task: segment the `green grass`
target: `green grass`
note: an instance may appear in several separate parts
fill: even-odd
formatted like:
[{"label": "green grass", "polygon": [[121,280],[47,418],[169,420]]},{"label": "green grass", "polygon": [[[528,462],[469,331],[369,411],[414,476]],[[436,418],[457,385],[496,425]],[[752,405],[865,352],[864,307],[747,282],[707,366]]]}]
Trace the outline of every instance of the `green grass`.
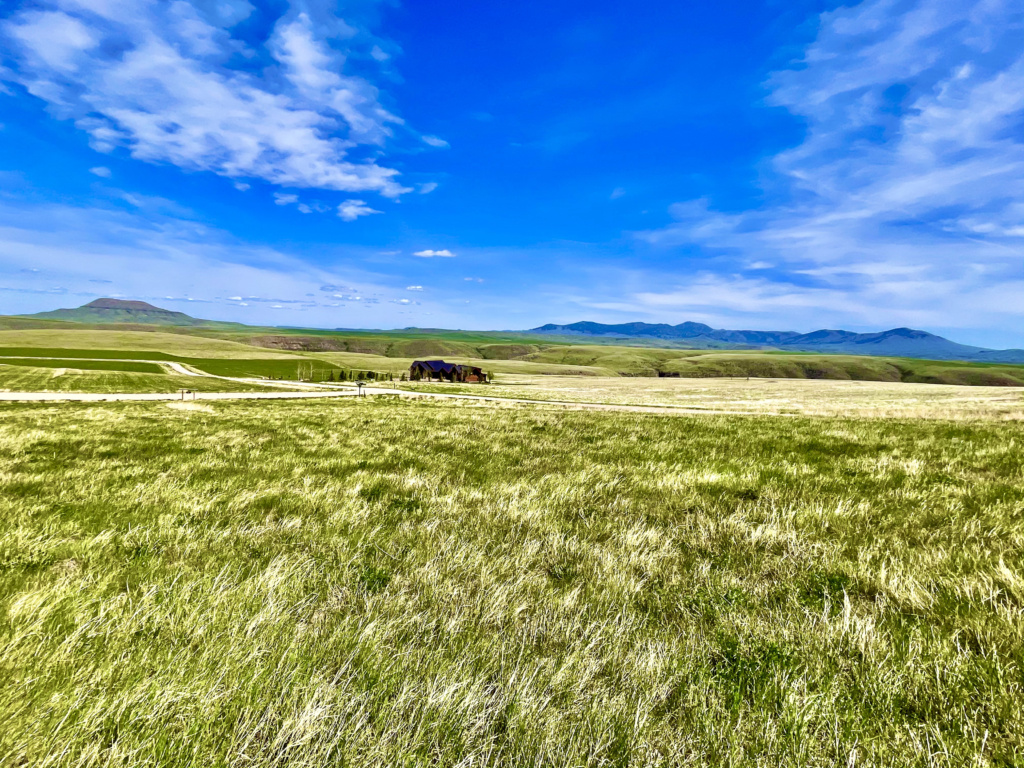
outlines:
[{"label": "green grass", "polygon": [[126,352],[144,359],[164,359],[182,357],[213,358],[295,358],[294,353],[260,348],[236,341],[190,334],[187,329],[156,326],[140,329],[125,329],[93,328],[71,324],[60,324],[54,327],[0,330],[0,347],[17,348],[21,356],[28,356],[27,348],[66,350],[69,356],[82,356],[76,353],[94,352],[108,355],[112,352]]},{"label": "green grass", "polygon": [[[292,380],[299,379],[318,381],[352,378],[356,372],[349,368],[344,368],[319,359],[308,357],[297,357],[289,359],[257,359],[253,360],[233,359],[210,359],[182,358],[181,361],[207,373],[220,376],[243,377],[257,377]],[[358,373],[368,372],[370,368],[363,368]]]},{"label": "green grass", "polygon": [[41,358],[25,358],[5,357],[0,359],[0,366],[18,366],[40,368],[66,368],[82,370],[113,371],[159,374],[163,373],[163,369],[159,364],[119,360],[85,360]]},{"label": "green grass", "polygon": [[59,369],[50,368],[0,365],[0,392],[62,392],[110,394],[119,393],[169,393],[185,388],[203,392],[272,391],[271,387],[222,380],[170,374],[159,374],[98,370],[65,369],[62,373]]},{"label": "green grass", "polygon": [[366,765],[513,766],[739,765],[1014,766],[1024,761],[1024,429],[1021,424],[783,418],[665,417],[370,400],[360,402],[218,403],[183,412],[159,403],[0,407],[0,671],[0,764],[53,766]]},{"label": "green grass", "polygon": [[[259,377],[271,379],[290,379],[303,378],[319,381],[328,379],[351,378],[358,373],[368,372],[369,368],[344,368],[322,360],[303,355],[292,355],[276,358],[239,359],[231,357],[215,358],[190,357],[142,349],[83,349],[24,347],[0,347],[0,364],[59,368],[63,367],[93,370],[117,370],[156,373],[162,372],[162,367],[142,362],[129,362],[140,360],[179,362],[217,376],[242,377]],[[360,356],[353,362],[366,364],[373,361],[365,356]]]},{"label": "green grass", "polygon": [[26,346],[22,347],[0,347],[0,357],[64,358],[103,360],[138,360],[180,361],[179,356],[162,352],[150,350],[122,349],[87,349],[65,348],[52,348]]},{"label": "green grass", "polygon": [[797,378],[1004,386],[1024,386],[1024,365],[936,361],[854,355],[678,349],[643,346],[625,346],[588,339],[584,342],[519,334],[434,331],[369,332],[260,329],[237,331],[209,328],[168,328],[160,326],[128,330],[61,324],[31,329],[13,321],[0,328],[0,353],[23,357],[89,357],[95,359],[148,359],[187,362],[219,375],[259,376],[293,378],[300,361],[311,362],[323,374],[332,369],[335,377],[340,369],[401,375],[415,358],[439,358],[476,365],[498,374],[528,374],[655,377],[661,375],[694,378]]}]

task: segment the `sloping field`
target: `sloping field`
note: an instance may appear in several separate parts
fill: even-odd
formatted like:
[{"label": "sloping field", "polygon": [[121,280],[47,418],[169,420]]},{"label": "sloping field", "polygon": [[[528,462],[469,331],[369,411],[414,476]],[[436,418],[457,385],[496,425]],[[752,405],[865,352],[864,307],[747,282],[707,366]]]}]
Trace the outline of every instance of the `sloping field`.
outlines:
[{"label": "sloping field", "polygon": [[252,391],[274,391],[267,387],[212,378],[204,378],[162,373],[141,373],[117,371],[85,370],[80,368],[7,366],[0,365],[0,392],[72,392],[95,393],[160,393],[175,392],[180,389],[189,389],[207,392]]},{"label": "sloping field", "polygon": [[21,356],[29,354],[28,349],[62,350],[61,354],[69,355],[72,350],[95,350],[104,354],[148,352],[170,356],[230,358],[289,358],[293,356],[285,352],[257,348],[243,343],[187,334],[156,331],[85,330],[69,330],[32,329],[28,330],[0,330],[0,347],[17,349],[17,354]]},{"label": "sloping field", "polygon": [[[574,365],[539,363],[521,360],[489,360],[480,358],[452,356],[443,357],[450,362],[474,365],[482,368],[485,372],[513,374],[599,376],[611,376],[618,375],[608,369]],[[397,375],[408,373],[409,367],[416,358],[392,358],[354,353],[332,352],[317,352],[314,357],[346,368],[375,370],[388,372]]]},{"label": "sloping field", "polygon": [[855,380],[1002,386],[1024,386],[1024,366],[923,360],[852,355],[824,355],[803,353],[718,351],[671,350],[579,345],[555,347],[528,355],[525,359],[539,362],[589,365],[614,374],[638,376],[678,376],[688,378],[736,377]]},{"label": "sloping field", "polygon": [[57,368],[73,368],[83,370],[119,371],[127,372],[161,374],[165,371],[159,364],[154,363],[104,359],[96,360],[86,360],[46,358],[29,358],[1,357],[0,366],[11,366]]},{"label": "sloping field", "polygon": [[424,334],[367,335],[327,332],[268,335],[223,332],[212,329],[179,329],[175,332],[84,329],[0,330],[0,355],[74,357],[90,349],[91,357],[109,359],[130,357],[160,360],[247,360],[245,375],[281,376],[286,363],[263,365],[267,372],[260,374],[254,360],[309,361],[319,370],[341,369],[402,375],[414,359],[437,358],[475,365],[493,373],[647,377],[672,376],[691,378],[795,378],[1009,386],[1024,386],[1024,366],[824,354],[686,350],[591,344],[552,345],[508,341],[489,343],[473,334],[441,333],[436,339]]},{"label": "sloping field", "polygon": [[1010,766],[1024,762],[1024,461],[1022,424],[787,418],[665,417],[372,401],[212,405],[188,412],[154,404],[5,406],[0,424],[0,665],[0,759],[5,765],[156,766],[404,765],[487,766],[763,765]]}]

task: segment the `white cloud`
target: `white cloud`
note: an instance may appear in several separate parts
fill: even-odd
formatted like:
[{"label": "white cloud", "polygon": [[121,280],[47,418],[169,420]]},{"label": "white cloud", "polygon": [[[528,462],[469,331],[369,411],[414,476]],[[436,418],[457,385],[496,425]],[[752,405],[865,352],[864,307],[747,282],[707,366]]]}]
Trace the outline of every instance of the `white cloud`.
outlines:
[{"label": "white cloud", "polygon": [[447,141],[439,137],[431,135],[425,135],[421,138],[427,145],[437,148],[446,148],[450,146]]},{"label": "white cloud", "polygon": [[[317,25],[304,12],[279,19],[260,53],[231,35],[231,25],[248,14],[247,3],[197,3],[138,0],[129,4],[51,0],[48,10],[23,10],[0,25],[0,40],[15,63],[12,77],[48,105],[58,117],[71,119],[90,135],[92,145],[102,152],[125,146],[136,159],[217,173],[229,177],[249,176],[284,186],[378,193],[392,198],[410,190],[396,182],[398,172],[373,160],[348,158],[360,146],[379,147],[401,120],[381,106],[378,91],[368,80],[343,72],[353,30],[328,12]],[[263,54],[273,59],[257,72],[249,62]]]},{"label": "white cloud", "polygon": [[370,52],[371,57],[378,62],[383,62],[390,59],[390,55],[386,52],[378,45],[374,45]]},{"label": "white cloud", "polygon": [[455,257],[454,253],[447,249],[437,250],[427,249],[419,251],[413,253],[414,256],[427,258],[434,257]]},{"label": "white cloud", "polygon": [[362,216],[373,214],[378,214],[383,212],[370,208],[363,200],[346,200],[338,206],[338,216],[345,221],[351,222]]},{"label": "white cloud", "polygon": [[483,278],[475,277],[465,277],[464,280],[468,282],[472,282],[483,283],[484,279]]},{"label": "white cloud", "polygon": [[[777,201],[760,209],[733,213],[718,212],[706,199],[672,205],[673,224],[637,235],[653,246],[699,248],[719,277],[667,279],[678,287],[633,294],[638,306],[704,306],[706,296],[734,309],[790,317],[798,307],[821,322],[870,324],[902,322],[969,327],[983,321],[1004,328],[1017,327],[1024,302],[1008,299],[1006,286],[1019,286],[1024,244],[1019,228],[1024,212],[1024,64],[1020,39],[1024,32],[1007,3],[925,0],[898,7],[888,0],[871,0],[822,14],[819,34],[796,67],[772,75],[770,102],[788,109],[807,124],[804,142],[774,157],[767,198]],[[771,266],[778,285],[742,272]]]},{"label": "white cloud", "polygon": [[423,286],[417,285],[406,286],[406,291],[415,291],[419,292],[424,291]]},{"label": "white cloud", "polygon": [[250,184],[242,182],[235,182],[234,187],[239,191],[243,192],[247,191],[251,188]]},{"label": "white cloud", "polygon": [[610,193],[609,199],[614,200],[619,198],[626,194],[626,190],[621,187],[617,187]]},{"label": "white cloud", "polygon": [[274,195],[275,204],[281,206],[293,204],[297,203],[299,199],[297,194],[275,192]]},{"label": "white cloud", "polygon": [[90,173],[102,178],[110,178],[112,174],[110,169],[101,165],[96,167],[90,168]]},{"label": "white cloud", "polygon": [[428,194],[436,190],[439,186],[437,182],[429,182],[420,184],[418,190],[420,194]]}]

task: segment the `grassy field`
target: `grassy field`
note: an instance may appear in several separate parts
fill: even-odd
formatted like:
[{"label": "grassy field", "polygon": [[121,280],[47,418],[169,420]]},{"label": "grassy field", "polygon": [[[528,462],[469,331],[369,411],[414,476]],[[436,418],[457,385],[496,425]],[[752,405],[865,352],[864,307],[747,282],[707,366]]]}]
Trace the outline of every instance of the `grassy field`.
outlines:
[{"label": "grassy field", "polygon": [[803,353],[679,350],[579,345],[554,347],[524,356],[524,360],[554,364],[585,365],[611,373],[635,376],[673,375],[688,378],[734,377],[853,380],[1000,386],[1024,386],[1024,366],[849,355],[827,355]]},{"label": "grassy field", "polygon": [[678,349],[593,343],[565,343],[565,339],[465,332],[353,332],[253,329],[234,331],[212,328],[165,328],[156,326],[143,330],[125,330],[64,324],[43,328],[22,328],[15,323],[11,329],[0,330],[0,355],[66,357],[90,356],[96,359],[139,359],[207,362],[212,367],[200,369],[224,375],[245,375],[292,378],[295,373],[280,373],[304,361],[320,371],[371,371],[399,377],[416,358],[438,358],[475,365],[495,374],[657,377],[661,375],[691,378],[780,378],[850,380],[1024,387],[1024,365],[949,362],[849,355]]},{"label": "grassy field", "polygon": [[[197,369],[214,375],[236,377],[257,377],[292,380],[299,379],[316,381],[335,380],[353,377],[357,372],[352,368],[335,365],[327,361],[310,357],[296,357],[288,359],[256,359],[252,360],[234,359],[213,359],[181,358],[183,362]],[[366,367],[358,373],[371,372]]]},{"label": "grassy field", "polygon": [[690,409],[717,410],[764,414],[794,414],[814,416],[846,416],[886,418],[1024,419],[1024,388],[964,386],[881,382],[786,379],[751,379],[659,378],[500,375],[489,385],[427,382],[401,382],[396,386],[405,390],[492,396],[518,399],[600,403],[637,406],[671,406]]},{"label": "grassy field", "polygon": [[128,352],[133,355],[144,351],[143,359],[176,359],[180,356],[203,358],[249,358],[294,359],[294,353],[259,348],[240,342],[170,331],[162,326],[153,326],[161,330],[117,330],[81,328],[0,330],[0,347],[16,349],[19,356],[30,356],[29,349],[60,350],[62,355],[72,356],[71,351],[92,350],[105,355]]},{"label": "grassy field", "polygon": [[159,364],[124,360],[89,360],[42,358],[25,358],[3,357],[0,361],[0,367],[18,367],[51,368],[103,371],[113,371],[158,374],[165,372]]},{"label": "grassy field", "polygon": [[57,368],[10,366],[0,365],[0,392],[72,392],[112,394],[117,393],[161,393],[174,392],[183,388],[206,392],[275,391],[268,387],[253,384],[227,381],[215,378],[207,378],[161,373],[157,374],[114,371],[87,370],[71,368]]},{"label": "grassy field", "polygon": [[366,399],[360,402],[205,404],[191,411],[150,404],[0,406],[0,608],[0,764],[44,766],[374,765],[553,766],[741,765],[1014,766],[1024,762],[1024,429],[1020,422],[742,417],[669,417]]}]

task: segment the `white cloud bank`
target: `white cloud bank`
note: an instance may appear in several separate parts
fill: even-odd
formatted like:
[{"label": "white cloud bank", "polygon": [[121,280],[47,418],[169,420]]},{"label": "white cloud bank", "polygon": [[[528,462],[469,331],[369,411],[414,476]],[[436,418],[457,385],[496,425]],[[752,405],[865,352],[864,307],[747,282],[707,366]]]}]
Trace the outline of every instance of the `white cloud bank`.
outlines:
[{"label": "white cloud bank", "polygon": [[297,3],[274,24],[269,37],[255,50],[233,33],[233,27],[255,10],[246,0],[226,0],[218,3],[153,0],[46,0],[18,13],[0,25],[0,44],[15,65],[5,75],[48,104],[51,111],[87,132],[95,149],[106,152],[123,146],[138,160],[174,164],[184,169],[209,171],[231,178],[249,177],[288,187],[376,193],[393,198],[411,190],[397,182],[398,172],[379,163],[379,149],[402,121],[382,106],[377,88],[364,78],[344,73],[346,56],[361,37],[323,3]]},{"label": "white cloud bank", "polygon": [[717,211],[705,200],[694,200],[672,206],[673,224],[638,235],[654,246],[698,248],[713,259],[688,280],[675,280],[671,290],[636,291],[633,301],[615,305],[681,315],[719,308],[748,318],[805,319],[799,326],[850,323],[872,326],[899,322],[940,327],[1019,329],[1024,317],[1024,90],[1024,26],[1013,2],[871,0],[821,15],[819,34],[794,67],[771,76],[769,100],[807,121],[803,143],[774,157],[767,191],[771,203],[761,209],[731,213]]}]

